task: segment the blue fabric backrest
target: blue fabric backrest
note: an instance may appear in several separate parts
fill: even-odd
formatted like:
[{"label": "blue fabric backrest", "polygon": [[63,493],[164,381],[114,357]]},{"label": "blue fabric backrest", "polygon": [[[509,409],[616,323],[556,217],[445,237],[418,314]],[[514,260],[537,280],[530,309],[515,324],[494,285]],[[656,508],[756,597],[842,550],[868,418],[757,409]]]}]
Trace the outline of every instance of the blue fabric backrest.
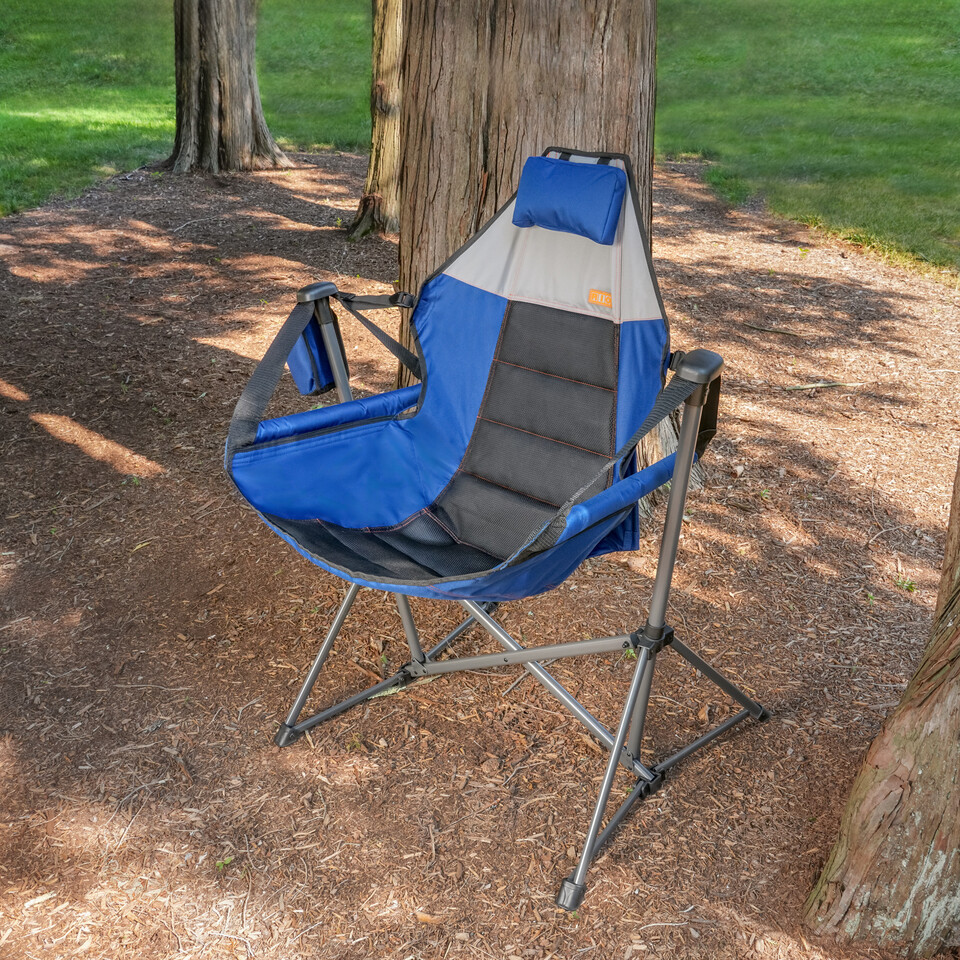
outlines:
[{"label": "blue fabric backrest", "polygon": [[614,243],[627,181],[625,171],[612,165],[580,163],[550,157],[529,157],[523,166],[512,223],[520,227],[540,226],[547,229],[581,235],[603,245],[610,245]]}]

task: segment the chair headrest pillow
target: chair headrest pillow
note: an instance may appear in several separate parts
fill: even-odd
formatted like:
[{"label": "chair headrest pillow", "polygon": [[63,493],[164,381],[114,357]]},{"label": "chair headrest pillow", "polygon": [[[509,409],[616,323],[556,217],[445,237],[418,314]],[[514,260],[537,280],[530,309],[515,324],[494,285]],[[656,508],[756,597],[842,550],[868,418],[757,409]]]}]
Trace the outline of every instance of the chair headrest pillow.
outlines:
[{"label": "chair headrest pillow", "polygon": [[603,245],[613,245],[626,187],[626,174],[622,168],[610,165],[575,162],[549,157],[530,157],[525,161],[520,180],[512,223],[519,227],[539,226],[547,229],[581,235]]}]

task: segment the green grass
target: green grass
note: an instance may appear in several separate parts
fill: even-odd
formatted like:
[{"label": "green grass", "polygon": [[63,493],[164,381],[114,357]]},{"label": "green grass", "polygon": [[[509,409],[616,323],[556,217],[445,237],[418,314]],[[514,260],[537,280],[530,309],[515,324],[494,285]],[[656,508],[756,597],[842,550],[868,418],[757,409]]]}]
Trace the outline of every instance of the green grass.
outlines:
[{"label": "green grass", "polygon": [[[736,205],[759,193],[776,213],[826,228],[878,250],[960,269],[960,0],[661,0],[658,72],[657,152],[660,157],[695,155],[710,161],[705,177],[723,197]],[[171,151],[174,125],[172,3],[165,0],[0,0],[0,214],[39,204],[52,195],[72,196],[99,177],[163,158]],[[260,85],[268,124],[284,148],[366,149],[369,135],[369,0],[262,0],[258,36]]]},{"label": "green grass", "polygon": [[758,192],[776,213],[823,227],[886,253],[904,252],[935,264],[960,268],[960,4],[954,0],[780,0],[660,0],[656,152],[661,156],[696,154],[713,162],[705,175],[718,191],[735,204]]},{"label": "green grass", "polygon": [[369,0],[261,0],[258,33],[258,72],[265,115],[272,133],[284,148],[307,150],[332,147],[350,150],[368,151],[370,142],[371,22]]},{"label": "green grass", "polygon": [[96,178],[137,166],[168,151],[174,129],[169,95],[172,83],[172,13],[160,18],[157,0],[90,0],[68,4],[54,0],[0,0],[0,214],[41,203],[52,194],[74,195]]},{"label": "green grass", "polygon": [[[161,159],[171,152],[174,132],[173,4],[165,0],[0,0],[0,215],[40,204],[52,196],[75,196],[96,179]],[[369,142],[369,0],[262,0],[258,38],[261,92],[270,129],[285,148],[365,149]]]}]

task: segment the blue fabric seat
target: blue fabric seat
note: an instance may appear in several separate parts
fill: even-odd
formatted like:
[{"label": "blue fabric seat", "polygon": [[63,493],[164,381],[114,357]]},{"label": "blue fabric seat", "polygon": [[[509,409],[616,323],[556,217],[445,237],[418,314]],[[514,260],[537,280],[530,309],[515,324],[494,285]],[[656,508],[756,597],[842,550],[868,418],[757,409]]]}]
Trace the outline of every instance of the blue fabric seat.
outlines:
[{"label": "blue fabric seat", "polygon": [[[672,460],[637,474],[633,448],[619,452],[650,411],[665,381],[669,335],[657,287],[645,255],[635,197],[622,159],[600,166],[591,158],[540,157],[529,160],[520,183],[519,201],[508,202],[480,235],[443,265],[421,290],[410,322],[424,376],[422,386],[258,424],[254,441],[229,452],[227,468],[240,491],[272,528],[313,562],[353,582],[416,595],[497,601],[535,594],[554,587],[587,556],[637,546],[637,500],[670,478]],[[554,538],[555,557],[542,558],[529,548],[562,511],[578,507],[578,532]],[[636,270],[625,276],[623,258],[634,257]],[[617,493],[592,502],[612,487]],[[583,274],[571,287],[572,273]]]}]

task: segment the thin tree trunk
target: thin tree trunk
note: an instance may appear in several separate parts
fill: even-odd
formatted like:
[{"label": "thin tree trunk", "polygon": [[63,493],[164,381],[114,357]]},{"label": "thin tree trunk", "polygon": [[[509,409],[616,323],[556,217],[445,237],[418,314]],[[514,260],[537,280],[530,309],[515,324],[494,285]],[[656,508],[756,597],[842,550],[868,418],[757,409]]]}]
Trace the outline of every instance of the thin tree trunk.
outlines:
[{"label": "thin tree trunk", "polygon": [[288,160],[273,140],[264,120],[255,66],[256,0],[175,0],[176,130],[174,152],[167,162],[176,173],[197,171],[213,173],[290,165]]},{"label": "thin tree trunk", "polygon": [[357,240],[372,233],[395,233],[399,228],[399,183],[401,87],[400,74],[402,47],[402,0],[373,0],[373,77],[371,89],[371,114],[372,128],[370,157],[365,185],[356,216],[348,231],[348,239]]},{"label": "thin tree trunk", "polygon": [[907,956],[920,957],[960,944],[960,468],[957,470],[942,578],[932,634],[917,672],[871,746],[851,790],[840,828],[840,836],[805,906],[805,921],[816,933],[832,934],[842,940],[867,939]]}]

